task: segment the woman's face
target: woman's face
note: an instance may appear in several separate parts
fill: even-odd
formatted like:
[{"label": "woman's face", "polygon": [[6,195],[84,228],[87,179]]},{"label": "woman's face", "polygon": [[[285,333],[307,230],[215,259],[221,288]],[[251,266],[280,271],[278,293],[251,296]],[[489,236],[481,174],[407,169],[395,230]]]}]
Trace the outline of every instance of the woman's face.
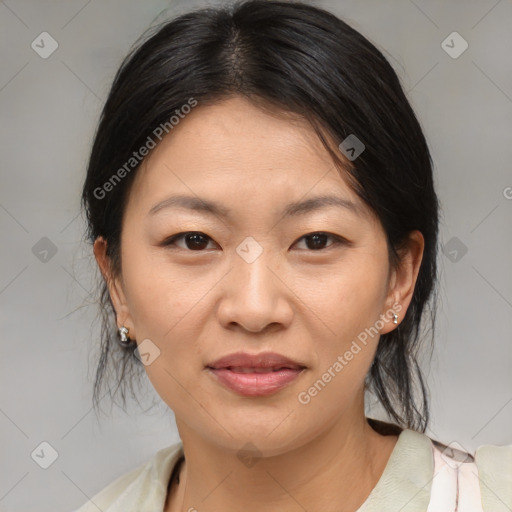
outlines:
[{"label": "woman's face", "polygon": [[[303,122],[271,116],[238,96],[212,106],[197,106],[170,133],[143,164],[134,181],[125,211],[121,241],[122,275],[110,289],[120,324],[130,328],[129,336],[137,340],[150,382],[175,414],[179,426],[226,449],[240,448],[250,440],[262,453],[277,454],[307,442],[338,423],[364,417],[364,380],[376,351],[379,335],[394,329],[391,310],[393,303],[401,321],[410,300],[422,249],[417,252],[416,265],[398,275],[389,266],[385,235],[379,222],[344,181],[310,126]],[[245,387],[245,392],[225,386],[207,366],[225,355],[241,352],[256,354],[274,351],[306,367],[301,372],[283,371],[293,379],[279,388]],[[215,202],[219,211],[166,202],[175,195],[190,198],[190,206]],[[247,381],[268,380],[268,373],[263,378],[248,374],[238,379]],[[201,235],[181,237],[167,244],[173,235],[194,231]],[[323,202],[313,200],[326,195],[338,198]],[[101,252],[100,241],[95,247],[97,257]]]}]

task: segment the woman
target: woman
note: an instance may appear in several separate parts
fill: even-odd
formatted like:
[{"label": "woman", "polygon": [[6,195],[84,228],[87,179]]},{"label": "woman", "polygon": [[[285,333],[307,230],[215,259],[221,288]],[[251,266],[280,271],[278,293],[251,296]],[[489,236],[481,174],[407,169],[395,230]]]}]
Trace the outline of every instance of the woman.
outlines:
[{"label": "woman", "polygon": [[[226,8],[197,10],[165,24],[127,57],[116,76],[95,137],[82,197],[96,258],[103,277],[104,336],[95,389],[95,405],[107,366],[117,369],[120,385],[133,384],[129,370],[144,370],[155,389],[175,415],[181,441],[158,452],[151,460],[115,481],[79,509],[111,511],[363,511],[506,510],[512,506],[512,447],[483,446],[472,456],[425,436],[429,418],[427,392],[416,360],[421,340],[420,322],[429,313],[434,326],[437,267],[438,202],[433,183],[431,158],[422,130],[389,63],[368,40],[334,15],[303,3],[254,0]],[[365,417],[365,392],[376,394],[392,423]],[[120,346],[116,346],[110,325],[109,306],[117,324]]]}]

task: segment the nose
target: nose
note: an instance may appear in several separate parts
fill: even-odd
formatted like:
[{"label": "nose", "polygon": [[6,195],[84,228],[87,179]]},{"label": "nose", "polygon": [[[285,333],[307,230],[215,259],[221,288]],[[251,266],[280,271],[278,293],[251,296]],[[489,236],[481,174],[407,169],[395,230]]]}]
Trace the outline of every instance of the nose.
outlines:
[{"label": "nose", "polygon": [[248,262],[238,255],[234,256],[234,266],[223,281],[222,297],[217,312],[219,322],[228,329],[236,326],[253,333],[259,333],[269,330],[278,330],[290,326],[293,316],[292,298],[293,294],[276,268],[275,261],[271,262],[264,251],[255,261]]}]

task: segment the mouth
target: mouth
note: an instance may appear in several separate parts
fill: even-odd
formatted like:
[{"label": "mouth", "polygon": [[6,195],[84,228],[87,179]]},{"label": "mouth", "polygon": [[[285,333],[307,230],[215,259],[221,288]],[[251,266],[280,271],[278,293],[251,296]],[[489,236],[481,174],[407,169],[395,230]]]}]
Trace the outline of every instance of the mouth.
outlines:
[{"label": "mouth", "polygon": [[214,380],[216,384],[220,384],[223,388],[242,396],[247,397],[262,397],[274,394],[290,385],[306,371],[306,367],[284,367],[269,367],[265,368],[257,367],[225,367],[221,368],[207,367],[207,371]]},{"label": "mouth", "polygon": [[252,354],[244,352],[240,352],[227,355],[209,364],[205,368],[214,381],[231,391],[243,396],[265,396],[275,393],[289,385],[305,372],[307,368],[304,364],[277,353],[269,352],[264,352],[257,354]]}]

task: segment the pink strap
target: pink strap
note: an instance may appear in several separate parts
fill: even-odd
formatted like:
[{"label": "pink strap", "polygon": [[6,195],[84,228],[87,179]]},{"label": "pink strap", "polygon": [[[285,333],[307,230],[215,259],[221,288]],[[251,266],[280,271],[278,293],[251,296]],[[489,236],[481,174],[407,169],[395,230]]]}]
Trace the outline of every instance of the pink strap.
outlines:
[{"label": "pink strap", "polygon": [[482,507],[480,487],[477,467],[475,462],[460,462],[448,456],[449,451],[443,452],[437,447],[433,445],[434,467],[434,473],[431,490],[431,497],[427,512],[484,512]]}]

